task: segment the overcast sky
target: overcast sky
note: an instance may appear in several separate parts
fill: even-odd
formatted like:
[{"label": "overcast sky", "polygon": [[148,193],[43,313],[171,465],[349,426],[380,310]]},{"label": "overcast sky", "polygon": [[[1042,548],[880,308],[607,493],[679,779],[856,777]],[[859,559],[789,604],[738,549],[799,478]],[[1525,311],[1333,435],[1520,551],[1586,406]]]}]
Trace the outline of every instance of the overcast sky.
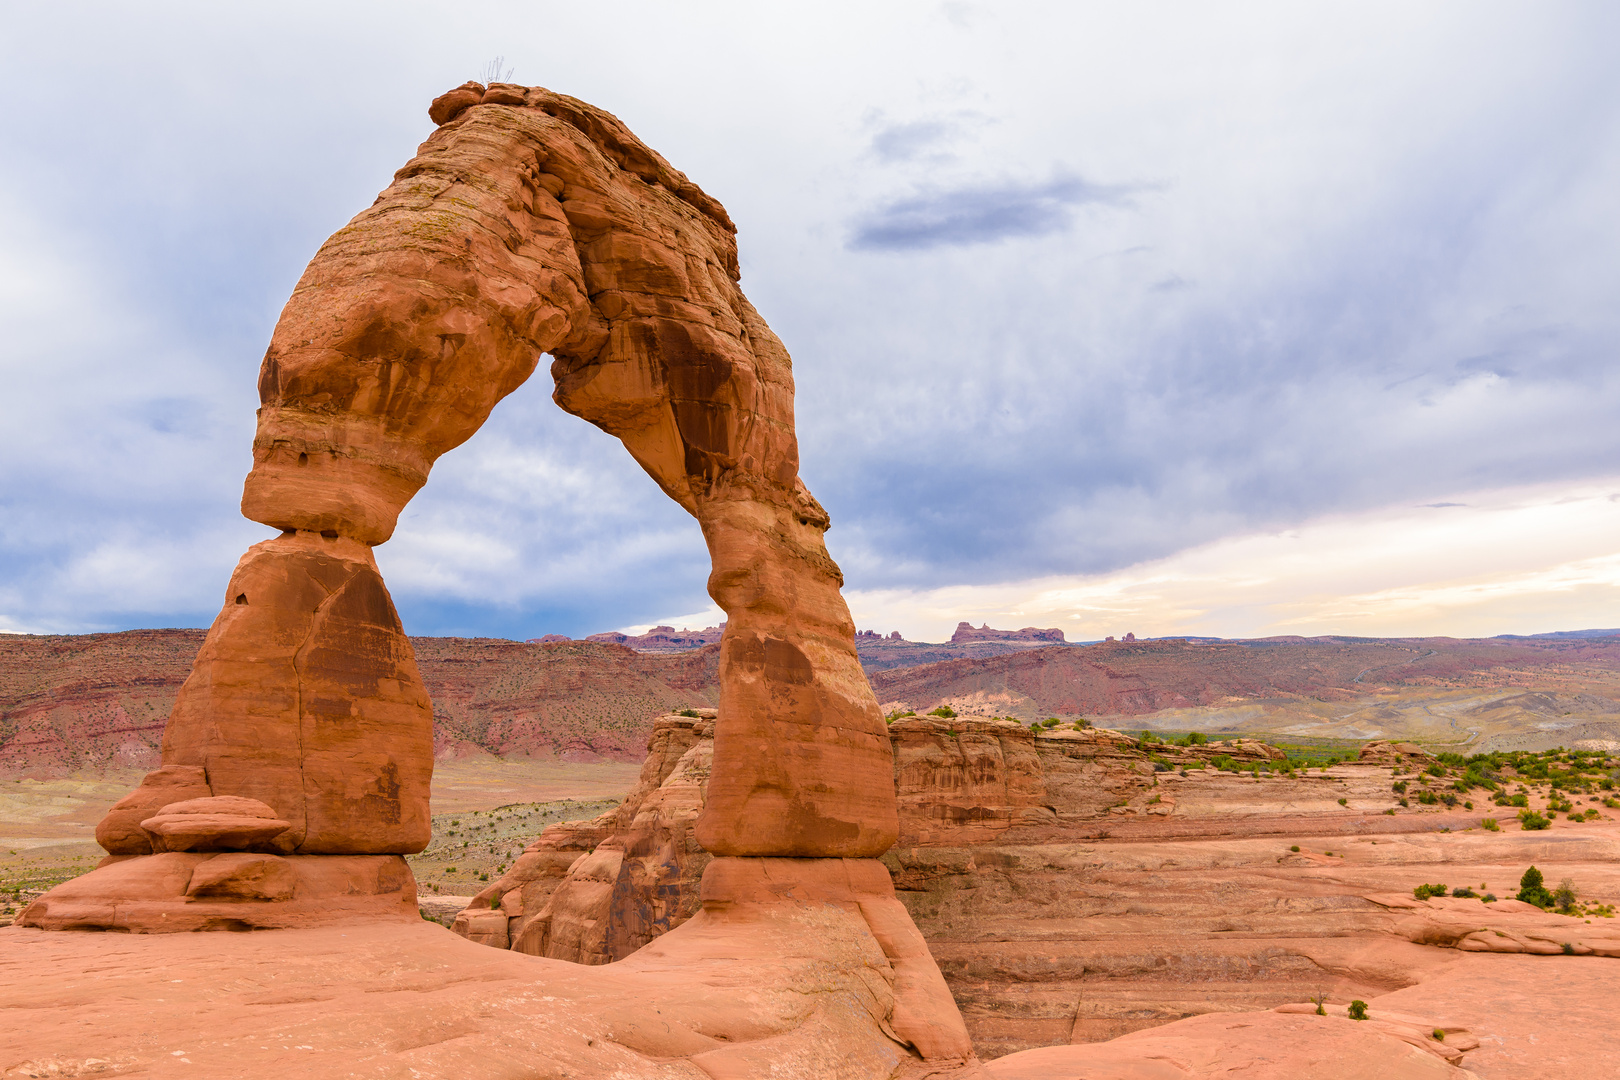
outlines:
[{"label": "overcast sky", "polygon": [[[250,457],[257,366],[282,303],[318,244],[372,200],[431,130],[426,104],[500,55],[519,80],[606,107],[726,206],[738,224],[744,288],[794,354],[804,477],[834,520],[828,539],[861,626],[938,640],[961,618],[1063,627],[1073,640],[1113,633],[1518,633],[1620,624],[1620,370],[1620,6],[1609,3],[1268,3],[366,4],[46,4],[8,7],[0,63],[7,104],[0,205],[0,628],[44,633],[209,624],[240,551],[269,534],[236,509]],[[718,618],[703,590],[708,562],[695,526],[608,437],[553,406],[543,366],[472,441],[443,459],[378,557],[409,631],[525,637]]]}]

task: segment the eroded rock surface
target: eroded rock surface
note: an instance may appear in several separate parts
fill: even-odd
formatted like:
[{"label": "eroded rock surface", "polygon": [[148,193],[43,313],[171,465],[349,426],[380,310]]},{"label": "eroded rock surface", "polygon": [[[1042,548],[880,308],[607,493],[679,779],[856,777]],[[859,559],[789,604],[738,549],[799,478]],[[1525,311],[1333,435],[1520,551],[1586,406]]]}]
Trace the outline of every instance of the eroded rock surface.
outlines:
[{"label": "eroded rock surface", "polygon": [[[912,718],[890,725],[902,839],[885,857],[898,891],[939,962],[980,1053],[990,1057],[1045,1045],[1105,1040],[1205,1012],[1270,1008],[1325,993],[1342,1002],[1412,986],[1487,944],[1496,951],[1607,956],[1614,942],[1610,919],[1585,922],[1505,900],[1413,900],[1411,886],[1438,878],[1508,890],[1529,862],[1554,858],[1596,896],[1620,895],[1620,830],[1601,822],[1584,825],[1579,835],[1469,831],[1479,814],[1399,808],[1388,765],[1348,764],[1278,776],[1203,767],[1222,757],[1249,767],[1278,762],[1280,751],[1252,740],[1177,748],[1099,729],[1038,731],[990,718]],[[634,849],[654,868],[671,864],[649,853],[675,849],[703,788],[676,765],[704,760],[706,722],[667,716],[656,721],[653,748],[637,792],[614,813],[549,828],[529,850],[552,860],[543,879],[520,866],[484,891],[467,914],[517,927],[553,922],[594,929],[589,952],[553,939],[528,939],[544,955],[607,964],[640,941],[604,930],[634,920],[654,896],[637,882],[658,881],[657,901],[675,925],[692,906],[690,881],[680,873],[617,872],[609,885],[600,867]],[[671,782],[673,813],[650,813],[649,785],[660,776]],[[672,848],[646,842],[654,834],[677,840]],[[663,928],[643,919],[642,933]]]}]

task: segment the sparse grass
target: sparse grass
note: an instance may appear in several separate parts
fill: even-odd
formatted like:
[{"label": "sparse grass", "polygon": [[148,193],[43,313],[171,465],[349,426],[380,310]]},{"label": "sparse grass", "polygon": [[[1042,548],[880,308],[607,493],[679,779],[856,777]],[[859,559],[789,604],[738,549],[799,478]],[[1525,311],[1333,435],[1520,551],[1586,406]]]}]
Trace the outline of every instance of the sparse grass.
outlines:
[{"label": "sparse grass", "polygon": [[619,805],[620,797],[589,800],[563,800],[502,806],[494,809],[439,815],[433,817],[433,839],[423,853],[407,856],[421,892],[437,892],[455,895],[467,893],[502,873],[518,858],[525,846],[553,823],[593,818]]}]

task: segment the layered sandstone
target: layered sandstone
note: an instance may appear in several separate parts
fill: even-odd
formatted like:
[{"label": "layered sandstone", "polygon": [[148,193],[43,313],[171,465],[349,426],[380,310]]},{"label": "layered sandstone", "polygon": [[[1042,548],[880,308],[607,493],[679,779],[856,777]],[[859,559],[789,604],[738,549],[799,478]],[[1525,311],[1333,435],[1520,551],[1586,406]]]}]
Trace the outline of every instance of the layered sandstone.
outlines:
[{"label": "layered sandstone", "polygon": [[[1469,951],[1610,956],[1617,942],[1605,919],[1584,922],[1509,901],[1413,900],[1411,886],[1440,878],[1508,891],[1528,863],[1552,858],[1595,896],[1620,896],[1620,825],[1559,823],[1553,834],[1469,831],[1483,812],[1399,806],[1388,755],[1406,772],[1433,759],[1414,748],[1372,746],[1368,762],[1283,772],[1280,750],[1249,740],[1174,747],[1096,728],[1031,729],[1001,719],[910,717],[890,725],[902,838],[886,858],[901,897],[938,960],[980,1053],[994,1056],[1050,1044],[1088,1043],[1214,1011],[1271,1008],[1326,993],[1339,1002],[1377,996],[1423,980]],[[478,940],[553,957],[599,964],[615,961],[693,909],[693,866],[704,857],[685,837],[703,797],[706,721],[666,716],[655,723],[654,748],[637,791],[615,813],[547,830],[530,849],[538,861],[519,866],[476,898],[456,929]],[[549,924],[563,932],[520,938],[520,928]],[[648,792],[655,781],[668,785],[668,798]]]}]

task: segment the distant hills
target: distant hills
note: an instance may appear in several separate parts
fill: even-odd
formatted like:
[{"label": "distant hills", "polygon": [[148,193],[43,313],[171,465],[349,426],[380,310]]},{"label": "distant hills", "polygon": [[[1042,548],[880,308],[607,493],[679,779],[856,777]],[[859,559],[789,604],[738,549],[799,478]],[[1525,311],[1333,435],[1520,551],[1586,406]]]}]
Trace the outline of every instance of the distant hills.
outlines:
[{"label": "distant hills", "polygon": [[[1238,641],[1169,639],[1070,644],[1055,630],[996,631],[963,625],[950,643],[923,643],[863,632],[856,645],[879,699],[890,710],[926,711],[942,704],[983,715],[1088,717],[1109,726],[1272,734],[1279,737],[1412,738],[1458,746],[1535,749],[1586,740],[1620,745],[1620,631],[1591,631],[1483,639],[1268,638]],[[683,639],[719,632],[659,628],[646,651],[607,641],[411,638],[435,708],[436,752],[443,756],[480,755],[640,760],[654,716],[673,710],[717,705],[718,643],[687,647]],[[138,630],[124,633],[56,636],[0,635],[0,772],[151,767],[157,763],[164,722],[205,634],[200,630]]]}]

